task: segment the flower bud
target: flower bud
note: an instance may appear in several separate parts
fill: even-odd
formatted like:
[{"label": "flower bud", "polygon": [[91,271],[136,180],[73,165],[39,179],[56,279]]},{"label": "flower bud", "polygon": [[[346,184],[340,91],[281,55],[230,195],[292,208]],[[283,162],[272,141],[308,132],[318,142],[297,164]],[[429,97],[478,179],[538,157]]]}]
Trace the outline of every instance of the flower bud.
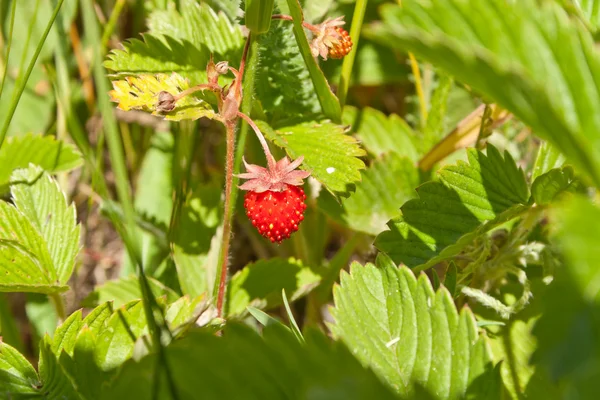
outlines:
[{"label": "flower bud", "polygon": [[160,91],[158,95],[158,100],[156,106],[156,111],[163,113],[167,113],[175,109],[176,100],[174,96],[168,92],[164,91]]}]

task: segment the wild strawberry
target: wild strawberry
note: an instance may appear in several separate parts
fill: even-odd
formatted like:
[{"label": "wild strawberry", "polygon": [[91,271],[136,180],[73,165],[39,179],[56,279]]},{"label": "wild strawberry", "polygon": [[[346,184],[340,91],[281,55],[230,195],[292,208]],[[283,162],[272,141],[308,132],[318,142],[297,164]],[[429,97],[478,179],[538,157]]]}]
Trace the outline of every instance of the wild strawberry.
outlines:
[{"label": "wild strawberry", "polygon": [[303,180],[309,176],[310,172],[295,169],[304,161],[302,155],[292,162],[286,157],[276,162],[269,149],[267,142],[257,126],[248,116],[240,112],[237,114],[251,126],[260,142],[267,160],[268,168],[250,164],[243,160],[247,172],[237,175],[240,178],[248,180],[239,187],[247,192],[244,203],[247,215],[253,224],[263,236],[274,242],[280,243],[298,229],[298,226],[304,218],[303,214],[306,208],[304,201],[306,197],[302,188]]},{"label": "wild strawberry", "polygon": [[325,21],[318,25],[305,24],[305,26],[313,32],[314,36],[310,46],[314,57],[320,56],[326,61],[328,57],[337,58],[341,58],[348,54],[352,49],[353,43],[347,31],[340,27],[346,23],[341,16],[337,18]]},{"label": "wild strawberry", "polygon": [[335,31],[339,34],[340,37],[337,43],[333,43],[329,50],[329,54],[332,58],[336,59],[340,59],[349,54],[352,49],[353,45],[352,40],[347,31],[342,28],[338,26],[339,27],[335,27]]},{"label": "wild strawberry", "polygon": [[243,179],[249,179],[239,188],[248,191],[245,196],[244,206],[248,217],[261,235],[273,242],[279,243],[283,240],[289,238],[292,233],[298,230],[298,226],[304,218],[304,212],[306,208],[304,201],[306,197],[302,188],[303,179],[309,176],[310,172],[294,169],[302,163],[303,156],[292,162],[286,157],[276,163],[268,152],[269,167],[265,168],[257,165],[248,164],[244,161],[247,172],[238,176]]},{"label": "wild strawberry", "polygon": [[247,192],[245,196],[244,206],[248,217],[261,235],[273,242],[281,243],[281,241],[289,238],[292,233],[298,230],[298,226],[304,218],[304,212],[306,208],[304,201],[306,197],[302,188],[295,186],[286,184],[285,190],[281,191],[275,191],[269,190],[260,193],[252,191]]}]

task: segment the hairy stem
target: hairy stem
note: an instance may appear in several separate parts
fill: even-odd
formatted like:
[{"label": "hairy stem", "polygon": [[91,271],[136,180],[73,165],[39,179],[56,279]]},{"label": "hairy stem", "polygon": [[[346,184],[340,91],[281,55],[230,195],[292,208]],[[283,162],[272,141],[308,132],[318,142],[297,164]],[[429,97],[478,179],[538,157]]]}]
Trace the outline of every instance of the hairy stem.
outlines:
[{"label": "hairy stem", "polygon": [[220,269],[218,279],[219,279],[217,299],[217,317],[222,317],[228,269],[229,245],[231,237],[231,229],[233,213],[232,199],[233,179],[234,156],[235,148],[235,122],[228,122],[226,125],[226,169],[225,188],[224,221],[222,241],[220,255]]},{"label": "hairy stem", "polygon": [[[311,24],[304,21],[303,21],[302,25],[309,30],[314,33],[319,33],[320,29],[316,26]],[[270,18],[275,19],[290,21],[294,21],[292,17],[288,15],[279,14],[275,14]]]},{"label": "hairy stem", "polygon": [[262,147],[266,157],[268,164],[270,170],[274,170],[276,162],[272,154],[271,153],[265,138],[257,126],[248,116],[241,112],[238,112],[238,116],[248,123],[248,124],[254,131]]},{"label": "hairy stem", "polygon": [[[225,293],[228,270],[228,254],[231,232],[231,226],[238,192],[236,175],[239,171],[244,150],[247,133],[247,125],[242,125],[239,136],[237,150],[235,148],[235,130],[237,119],[225,123],[227,131],[226,178],[224,223],[220,254],[217,267],[214,293],[217,292],[217,315],[222,318],[225,299]],[[245,45],[239,70],[240,75],[243,79],[243,91],[242,110],[249,112],[252,104],[252,96],[254,89],[254,76],[256,71],[258,46],[257,35],[249,35]]]}]

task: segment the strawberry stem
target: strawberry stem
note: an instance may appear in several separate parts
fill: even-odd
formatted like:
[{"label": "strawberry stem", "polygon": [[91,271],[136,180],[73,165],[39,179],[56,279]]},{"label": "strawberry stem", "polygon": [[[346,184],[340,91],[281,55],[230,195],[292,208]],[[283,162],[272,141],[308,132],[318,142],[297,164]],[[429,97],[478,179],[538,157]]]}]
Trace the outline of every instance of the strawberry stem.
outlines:
[{"label": "strawberry stem", "polygon": [[[237,194],[237,186],[233,185],[235,161],[235,131],[238,118],[223,121],[226,128],[226,163],[225,186],[225,198],[223,222],[223,232],[220,251],[220,256],[217,267],[217,277],[218,281],[217,292],[217,317],[222,317],[224,305],[226,284],[227,280],[228,270],[229,246],[231,237],[231,229],[234,210],[235,199]],[[248,35],[241,60],[239,71],[235,70],[237,84],[241,84],[241,80],[244,72],[250,45],[255,39],[252,35]]]},{"label": "strawberry stem", "polygon": [[[303,27],[304,27],[314,33],[319,33],[320,29],[316,26],[304,21],[302,23]],[[291,16],[282,14],[275,14],[270,18],[275,19],[290,21],[293,21],[293,18]]]},{"label": "strawberry stem", "polygon": [[209,84],[199,84],[189,88],[185,90],[174,96],[174,100],[177,101],[186,96],[195,92],[208,89],[214,92],[220,93],[222,89],[218,85],[207,83]]},{"label": "strawberry stem", "polygon": [[243,119],[249,124],[256,134],[263,148],[268,164],[269,170],[273,171],[275,168],[276,161],[271,153],[266,140],[260,130],[250,117],[239,111],[237,115]]}]

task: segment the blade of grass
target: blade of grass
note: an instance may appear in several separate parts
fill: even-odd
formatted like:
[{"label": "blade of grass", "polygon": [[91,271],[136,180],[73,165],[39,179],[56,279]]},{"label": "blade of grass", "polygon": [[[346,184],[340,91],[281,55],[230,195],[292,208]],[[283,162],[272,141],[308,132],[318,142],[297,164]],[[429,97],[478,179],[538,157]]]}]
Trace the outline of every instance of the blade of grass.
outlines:
[{"label": "blade of grass", "polygon": [[1,148],[9,128],[11,122],[19,102],[28,80],[34,68],[40,53],[49,33],[56,18],[65,0],[59,0],[48,23],[40,41],[37,46],[34,54],[24,75],[17,83],[15,87],[15,92],[12,99],[7,116],[1,131],[0,132],[0,148]]},{"label": "blade of grass", "polygon": [[6,80],[9,67],[9,60],[11,49],[13,34],[14,28],[14,24],[16,12],[16,6],[17,2],[13,0],[12,4],[8,40],[6,49],[6,54],[4,59],[5,67],[3,74],[2,82],[0,84],[0,98],[1,98]]},{"label": "blade of grass", "polygon": [[25,64],[29,48],[29,44],[31,39],[32,34],[36,24],[37,16],[40,4],[40,0],[36,0],[36,1],[33,13],[31,16],[31,22],[28,28],[27,34],[25,39],[25,43],[23,49],[23,51],[19,65],[18,72],[18,76],[17,83],[22,77]]},{"label": "blade of grass", "polygon": [[123,9],[126,2],[125,0],[117,0],[114,6],[108,21],[104,28],[104,30],[101,41],[102,49],[102,54],[105,54],[108,43],[109,40],[114,31],[114,29]]},{"label": "blade of grass", "polygon": [[353,43],[353,47],[350,53],[344,57],[344,61],[343,61],[339,86],[337,92],[338,97],[341,108],[344,107],[350,82],[354,63],[358,47],[360,35],[368,0],[357,0],[356,3],[350,30],[350,36]]},{"label": "blade of grass", "polygon": [[416,59],[412,53],[408,53],[411,69],[415,82],[415,88],[419,101],[420,119],[420,123],[421,127],[424,127],[428,118],[427,103],[424,92],[419,65]]},{"label": "blade of grass", "polygon": [[309,71],[315,90],[323,111],[326,117],[337,123],[341,123],[341,108],[340,103],[331,90],[328,82],[312,55],[306,34],[302,25],[304,18],[300,3],[296,0],[287,0],[291,15],[293,19],[294,30],[294,34],[302,56]]},{"label": "blade of grass", "polygon": [[289,304],[286,294],[285,289],[282,289],[282,297],[285,309],[287,313],[290,323],[290,327],[292,331],[300,342],[304,342],[304,338],[296,322],[290,307]]}]

